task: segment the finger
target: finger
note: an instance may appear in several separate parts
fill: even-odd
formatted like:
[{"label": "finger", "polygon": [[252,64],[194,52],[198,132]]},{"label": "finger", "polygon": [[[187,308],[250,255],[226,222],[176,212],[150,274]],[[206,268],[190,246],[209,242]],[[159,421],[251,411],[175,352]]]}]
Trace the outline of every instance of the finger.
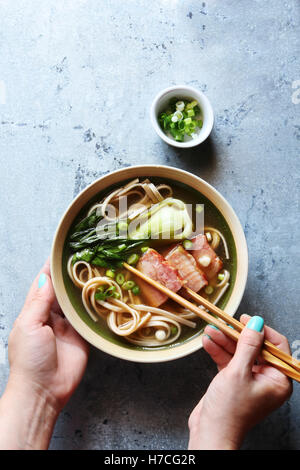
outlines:
[{"label": "finger", "polygon": [[228,365],[232,358],[232,355],[225,351],[222,347],[215,343],[211,337],[207,335],[203,335],[202,342],[205,350],[211,357],[216,364],[219,370],[220,370]]},{"label": "finger", "polygon": [[48,258],[43,266],[35,278],[27,294],[25,303],[30,302],[31,302],[31,300],[35,295],[37,286],[38,286],[39,279],[42,273],[44,273],[48,276],[51,277],[50,270],[50,259]]},{"label": "finger", "polygon": [[51,311],[59,315],[64,318],[65,317],[63,312],[56,298],[55,299],[51,307]]},{"label": "finger", "polygon": [[52,305],[55,299],[55,295],[52,283],[49,274],[50,274],[46,264],[41,271],[38,277],[35,279],[27,297],[23,308],[20,317],[23,320],[32,325],[37,324],[45,324],[49,317]]},{"label": "finger", "polygon": [[[289,344],[287,338],[283,335],[277,332],[277,331],[270,327],[265,325],[264,328],[265,339],[266,339],[283,351],[288,354],[292,353],[291,352]],[[240,318],[240,321],[244,324],[245,324],[249,321],[251,317],[247,314],[243,314]]]},{"label": "finger", "polygon": [[236,342],[231,339],[215,326],[208,324],[210,325],[207,325],[204,331],[207,335],[211,337],[214,342],[220,346],[226,351],[230,354],[233,355],[236,349]]},{"label": "finger", "polygon": [[87,342],[80,336],[68,321],[68,320],[53,312],[51,312],[48,322],[49,326],[51,326],[55,335],[57,339],[78,345],[85,351],[88,353],[89,351],[89,346]]},{"label": "finger", "polygon": [[236,351],[231,362],[232,367],[236,368],[236,369],[245,374],[252,375],[252,369],[256,360],[260,353],[264,338],[264,322],[263,317],[255,316],[250,318],[245,327],[241,333],[237,344]]},{"label": "finger", "polygon": [[51,310],[47,323],[52,329],[56,337],[57,336],[64,336],[65,332],[66,332],[67,326],[65,319],[63,317],[56,313]]}]

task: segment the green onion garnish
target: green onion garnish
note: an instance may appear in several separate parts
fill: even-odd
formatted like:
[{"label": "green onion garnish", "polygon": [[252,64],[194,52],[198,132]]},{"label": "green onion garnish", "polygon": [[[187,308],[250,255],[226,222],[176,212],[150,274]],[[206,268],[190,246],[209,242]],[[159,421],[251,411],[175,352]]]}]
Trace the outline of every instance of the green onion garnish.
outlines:
[{"label": "green onion garnish", "polygon": [[178,100],[177,102],[175,97],[169,104],[169,108],[160,114],[158,119],[162,128],[167,134],[169,133],[177,141],[184,142],[185,135],[195,137],[193,133],[197,133],[197,129],[201,129],[203,123],[200,117],[201,111],[197,101],[195,100],[189,102],[186,100]]},{"label": "green onion garnish", "polygon": [[209,295],[213,293],[214,289],[212,286],[208,285],[205,289],[205,293]]},{"label": "green onion garnish", "polygon": [[131,290],[135,285],[134,281],[129,281],[131,280],[127,281],[122,285],[122,288],[125,290]]},{"label": "green onion garnish", "polygon": [[127,259],[127,263],[131,265],[133,265],[137,263],[139,259],[139,256],[138,255],[134,253],[135,254],[130,255]]},{"label": "green onion garnish", "polygon": [[108,269],[105,274],[106,274],[106,276],[113,279],[115,276],[115,274],[113,270],[112,269]]},{"label": "green onion garnish", "polygon": [[186,250],[188,250],[192,249],[193,245],[193,242],[190,240],[184,240],[183,245]]},{"label": "green onion garnish", "polygon": [[116,276],[116,282],[120,285],[121,285],[125,282],[125,278],[123,274],[122,273],[118,273]]},{"label": "green onion garnish", "polygon": [[135,285],[132,289],[132,293],[135,295],[138,295],[140,293],[140,289],[139,286]]}]

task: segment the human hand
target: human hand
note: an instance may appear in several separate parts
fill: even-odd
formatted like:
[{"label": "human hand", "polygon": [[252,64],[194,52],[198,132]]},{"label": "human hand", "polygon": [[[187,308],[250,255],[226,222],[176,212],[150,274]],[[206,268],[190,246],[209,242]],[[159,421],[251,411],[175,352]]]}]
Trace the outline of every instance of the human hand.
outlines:
[{"label": "human hand", "polygon": [[33,388],[37,387],[53,397],[58,411],[64,406],[80,382],[86,366],[88,357],[88,345],[75,331],[65,318],[60,315],[60,310],[56,300],[50,276],[49,262],[47,262],[33,283],[22,310],[14,325],[9,338],[8,351],[10,366],[10,380],[17,382],[21,381],[30,384]]},{"label": "human hand", "polygon": [[[289,344],[286,338],[271,328],[263,325],[263,319],[259,317],[251,317],[247,315],[242,315],[240,321],[246,326],[241,334],[239,341],[236,343],[219,330],[209,324],[205,329],[205,336],[203,336],[203,346],[216,363],[219,371],[211,383],[202,399],[192,412],[189,420],[190,436],[189,449],[235,449],[239,448],[247,431],[281,405],[288,399],[292,392],[292,382],[286,376],[277,369],[265,363],[259,355],[263,343],[264,337],[288,354],[290,354]],[[259,358],[259,365],[255,362]]]},{"label": "human hand", "polygon": [[[25,447],[46,447],[49,441],[53,426],[59,413],[77,387],[83,375],[88,359],[88,345],[62,316],[56,300],[50,276],[49,262],[46,263],[33,283],[26,299],[23,309],[15,322],[9,338],[8,349],[8,355],[10,366],[10,373],[8,383],[0,404],[0,414],[6,414],[6,428],[13,420],[18,427],[23,418],[27,420],[27,427],[33,426],[32,419],[39,412],[39,419],[49,431],[41,443],[36,440],[37,436],[38,424],[35,425],[35,430],[31,439],[24,435],[25,424],[20,432],[17,444],[10,440],[5,444],[0,441],[0,446],[24,448]],[[7,416],[8,410],[11,415],[9,420]]]}]

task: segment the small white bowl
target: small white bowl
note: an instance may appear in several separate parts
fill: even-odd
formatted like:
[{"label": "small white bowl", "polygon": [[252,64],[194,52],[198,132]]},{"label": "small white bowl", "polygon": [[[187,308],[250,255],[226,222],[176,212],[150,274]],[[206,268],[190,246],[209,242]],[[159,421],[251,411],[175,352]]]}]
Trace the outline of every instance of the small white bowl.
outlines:
[{"label": "small white bowl", "polygon": [[[153,102],[151,107],[150,116],[153,127],[157,133],[167,144],[180,148],[188,148],[196,146],[203,142],[210,134],[213,126],[214,116],[212,107],[207,97],[200,91],[192,87],[183,85],[180,85],[167,88],[158,93]],[[159,114],[167,109],[170,100],[175,97],[179,100],[184,99],[193,100],[197,100],[203,116],[203,126],[196,137],[184,142],[179,142],[165,134],[160,125],[158,119]]]}]

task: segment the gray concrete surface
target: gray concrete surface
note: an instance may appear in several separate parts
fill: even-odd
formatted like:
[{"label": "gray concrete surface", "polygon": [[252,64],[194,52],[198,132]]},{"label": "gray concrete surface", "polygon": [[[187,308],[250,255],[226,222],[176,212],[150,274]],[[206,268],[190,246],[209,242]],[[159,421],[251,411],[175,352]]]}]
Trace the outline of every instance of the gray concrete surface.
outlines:
[{"label": "gray concrete surface", "polygon": [[[2,392],[8,375],[7,337],[33,278],[48,254],[55,228],[63,212],[74,196],[96,177],[115,169],[142,163],[168,164],[194,172],[216,187],[234,207],[244,227],[248,242],[250,262],[248,285],[238,313],[262,314],[268,323],[288,336],[295,349],[300,336],[299,319],[299,205],[300,185],[299,172],[300,106],[299,27],[300,5],[297,0],[237,1],[157,0],[153,2],[128,0],[44,0],[2,0],[0,4],[2,23],[0,34],[1,275],[0,336],[6,352],[1,355],[0,374]],[[93,349],[83,382],[59,418],[51,444],[51,449],[185,449],[188,440],[187,419],[192,408],[203,394],[217,370],[204,351],[174,362],[155,365],[141,365],[123,362]],[[210,140],[194,150],[180,151],[165,145],[152,130],[149,119],[149,107],[156,93],[164,87],[181,83],[190,84],[207,93],[215,112],[215,124]],[[300,387],[296,384],[293,396],[283,407],[254,429],[243,444],[246,449],[300,449]]]}]

